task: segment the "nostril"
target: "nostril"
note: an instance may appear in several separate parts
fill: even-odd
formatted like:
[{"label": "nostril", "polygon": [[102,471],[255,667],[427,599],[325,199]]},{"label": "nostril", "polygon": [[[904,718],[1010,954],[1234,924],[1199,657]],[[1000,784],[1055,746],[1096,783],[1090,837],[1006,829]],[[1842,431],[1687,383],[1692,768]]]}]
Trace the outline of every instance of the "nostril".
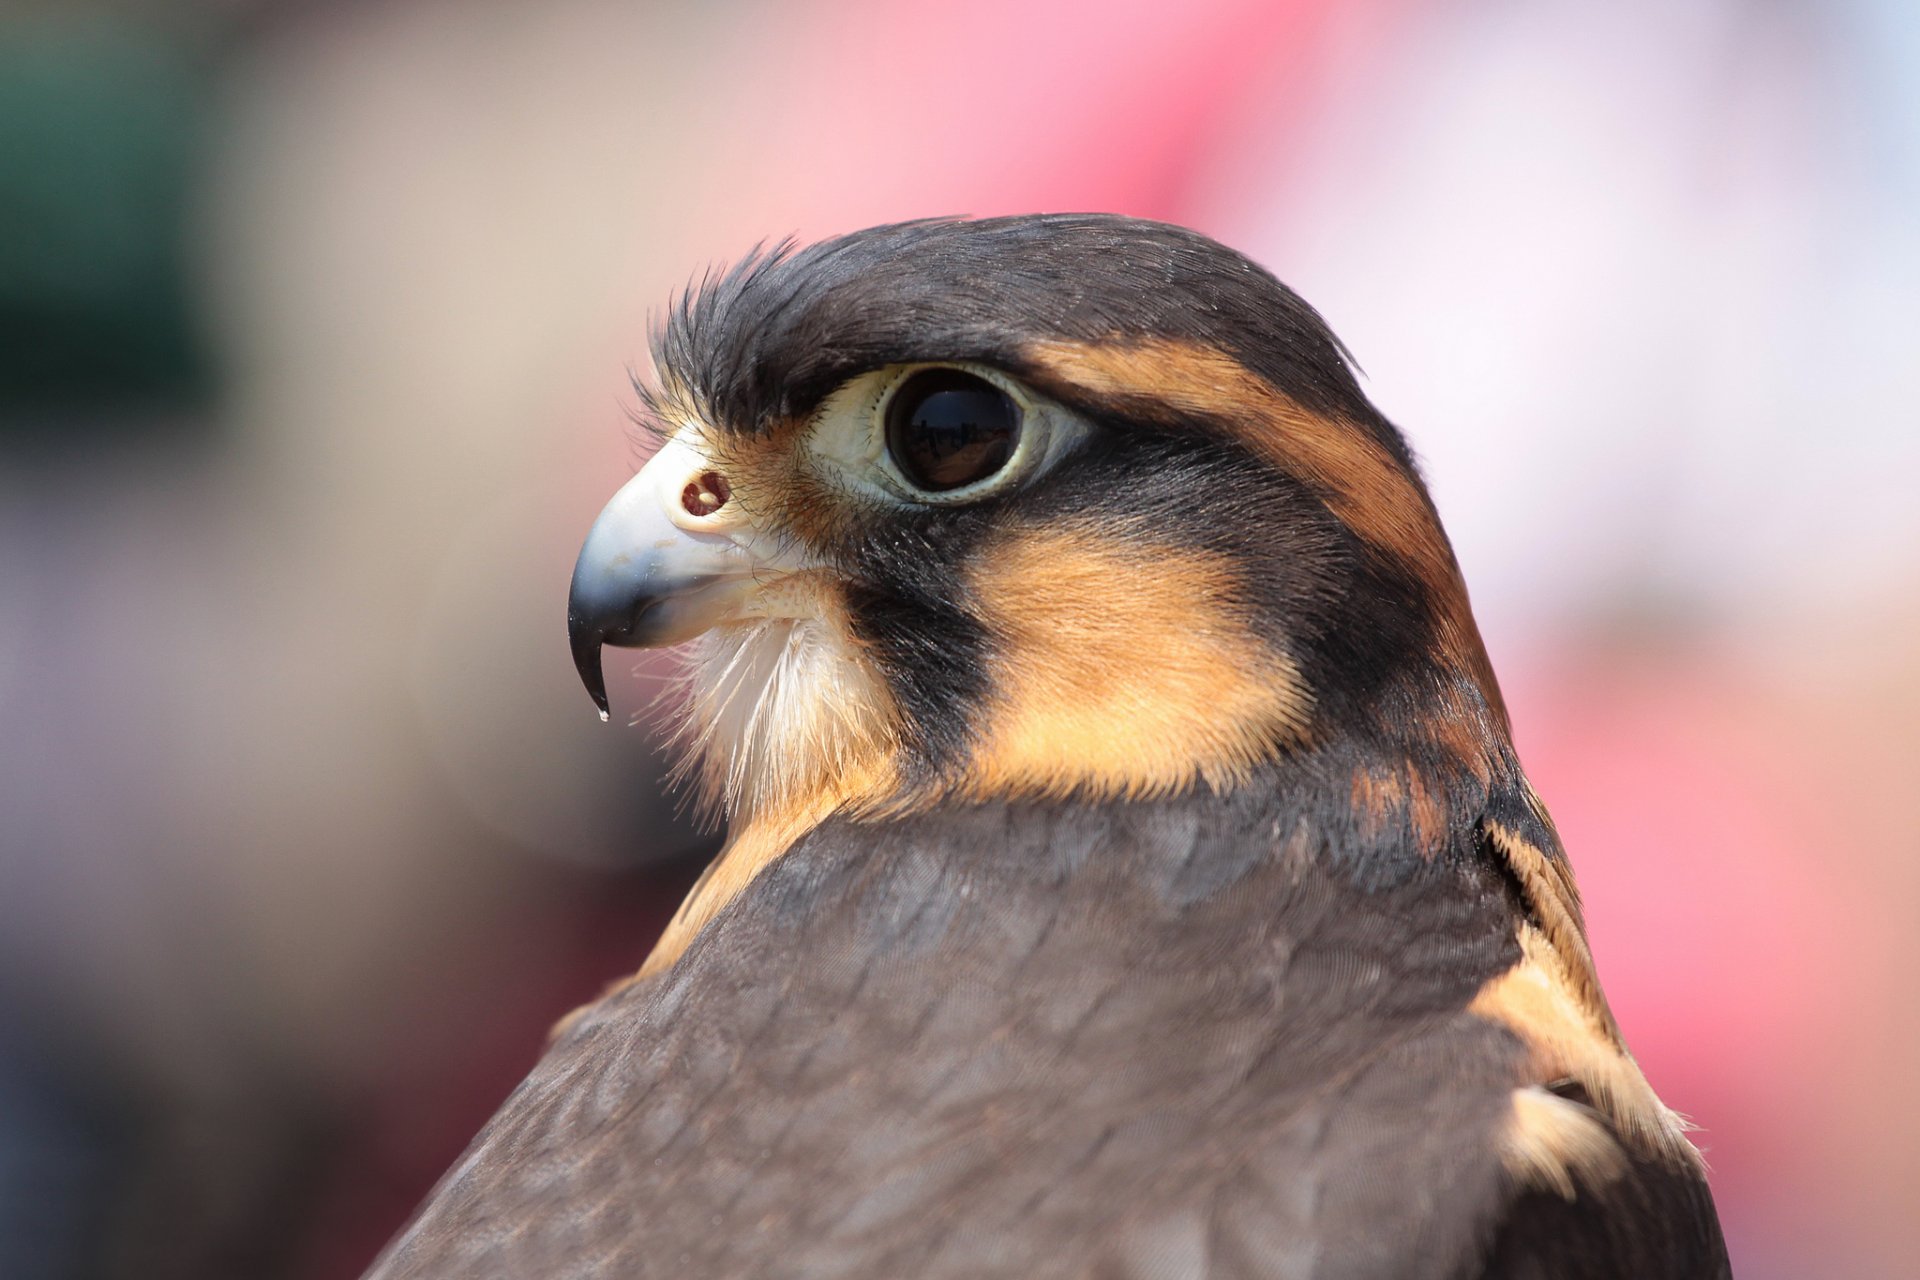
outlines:
[{"label": "nostril", "polygon": [[709,516],[721,509],[730,498],[730,487],[724,476],[716,471],[707,471],[686,485],[681,496],[681,505],[688,514],[697,517]]}]

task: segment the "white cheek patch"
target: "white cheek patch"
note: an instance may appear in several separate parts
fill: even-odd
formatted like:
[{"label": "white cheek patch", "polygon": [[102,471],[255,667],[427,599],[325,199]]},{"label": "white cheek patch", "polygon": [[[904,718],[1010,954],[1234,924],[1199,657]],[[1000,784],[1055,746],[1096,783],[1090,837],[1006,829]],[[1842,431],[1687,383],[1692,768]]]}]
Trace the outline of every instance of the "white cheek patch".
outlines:
[{"label": "white cheek patch", "polygon": [[837,609],[820,609],[812,616],[781,616],[721,627],[700,638],[689,650],[689,704],[684,727],[685,769],[699,778],[706,797],[731,819],[750,818],[794,805],[830,789],[891,751],[896,743],[894,711],[883,681],[850,642]]}]

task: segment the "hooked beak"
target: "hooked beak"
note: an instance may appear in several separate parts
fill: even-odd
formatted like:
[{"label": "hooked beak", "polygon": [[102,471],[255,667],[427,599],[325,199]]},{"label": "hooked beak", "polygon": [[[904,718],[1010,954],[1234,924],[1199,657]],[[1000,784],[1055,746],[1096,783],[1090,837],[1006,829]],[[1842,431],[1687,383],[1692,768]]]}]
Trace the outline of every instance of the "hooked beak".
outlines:
[{"label": "hooked beak", "polygon": [[611,709],[600,657],[603,646],[660,647],[686,640],[739,613],[771,563],[753,552],[754,533],[745,523],[725,481],[689,443],[677,436],[659,451],[606,505],[586,537],[572,579],[568,610],[569,641],[576,668],[605,721]]}]

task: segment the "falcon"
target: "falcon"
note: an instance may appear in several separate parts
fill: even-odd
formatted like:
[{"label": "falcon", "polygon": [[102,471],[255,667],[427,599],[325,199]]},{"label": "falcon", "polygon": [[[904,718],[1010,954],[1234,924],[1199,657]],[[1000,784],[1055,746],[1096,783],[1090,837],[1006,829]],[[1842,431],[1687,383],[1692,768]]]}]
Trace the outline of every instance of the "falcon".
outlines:
[{"label": "falcon", "polygon": [[662,443],[591,527],[570,590],[572,657],[604,716],[603,647],[686,645],[685,766],[731,833],[638,974],[574,1017],[372,1272],[396,1277],[1725,1277],[1728,1265],[1700,1155],[1634,1063],[1600,989],[1566,853],[1522,768],[1454,556],[1405,441],[1361,393],[1345,350],[1310,306],[1247,258],[1189,230],[1114,215],[911,222],[757,254],[687,290],[657,329],[647,411]]}]

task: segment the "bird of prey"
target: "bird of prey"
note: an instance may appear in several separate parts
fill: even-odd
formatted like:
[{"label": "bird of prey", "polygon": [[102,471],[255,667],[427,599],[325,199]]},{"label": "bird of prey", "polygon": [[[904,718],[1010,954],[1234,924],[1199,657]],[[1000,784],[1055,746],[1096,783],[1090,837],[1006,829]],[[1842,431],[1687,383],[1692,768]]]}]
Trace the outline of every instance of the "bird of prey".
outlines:
[{"label": "bird of prey", "polygon": [[687,760],[731,834],[639,973],[573,1018],[373,1270],[392,1277],[1433,1277],[1725,1277],[1729,1267],[1700,1157],[1629,1054],[1597,979],[1566,854],[1521,765],[1453,554],[1405,441],[1360,391],[1344,349],[1310,306],[1247,258],[1189,230],[1114,215],[911,222],[758,254],[686,291],[656,331],[648,408],[664,443],[593,524],[572,582],[569,620],[574,660],[605,714],[602,647],[688,644]]}]

